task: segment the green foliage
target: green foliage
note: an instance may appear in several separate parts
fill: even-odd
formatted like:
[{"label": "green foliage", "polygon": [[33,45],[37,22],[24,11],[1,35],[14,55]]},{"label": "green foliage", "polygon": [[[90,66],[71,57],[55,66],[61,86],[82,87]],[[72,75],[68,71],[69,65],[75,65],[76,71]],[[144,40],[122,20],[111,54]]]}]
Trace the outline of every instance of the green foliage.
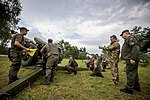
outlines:
[{"label": "green foliage", "polygon": [[150,47],[149,43],[150,45],[150,28],[149,27],[143,28],[139,26],[136,26],[131,30],[132,34],[133,35],[134,35],[138,41],[138,42],[140,46],[140,50],[141,52],[140,57],[142,65],[140,66],[146,67],[150,62],[149,63],[150,58],[148,56],[149,51]]},{"label": "green foliage", "polygon": [[22,8],[19,0],[1,0],[0,3],[0,40],[1,44],[0,44],[2,48],[1,47],[0,52],[6,45],[7,47],[7,44],[11,38],[11,32],[12,32],[14,31],[10,31],[16,29],[16,25],[17,25],[20,19],[16,17],[19,15],[20,15],[21,10]]},{"label": "green foliage", "polygon": [[76,59],[86,59],[86,53],[87,55],[86,50],[86,49],[87,48],[83,47],[79,49],[78,48],[77,46],[73,46],[68,42],[64,42],[66,41],[62,40],[57,43],[55,44],[62,49],[64,53],[64,57],[66,58],[70,57],[68,56],[71,55]]},{"label": "green foliage", "polygon": [[143,53],[140,54],[140,59],[141,67],[147,67],[149,65],[150,61],[150,57],[147,55],[149,54]]},{"label": "green foliage", "polygon": [[143,52],[147,53],[148,51],[149,48],[150,50],[150,44],[149,46],[150,42],[150,28],[149,27],[143,28],[139,26],[135,26],[131,31],[133,36],[134,34],[137,38],[140,45],[140,51]]}]

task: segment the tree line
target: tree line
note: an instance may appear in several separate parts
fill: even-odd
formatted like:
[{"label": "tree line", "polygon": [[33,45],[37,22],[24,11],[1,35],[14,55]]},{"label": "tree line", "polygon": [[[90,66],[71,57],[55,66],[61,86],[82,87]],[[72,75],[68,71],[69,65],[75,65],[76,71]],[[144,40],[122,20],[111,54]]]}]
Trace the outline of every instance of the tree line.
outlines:
[{"label": "tree line", "polygon": [[86,59],[86,55],[88,54],[85,47],[79,48],[77,46],[73,46],[68,42],[64,42],[66,41],[62,40],[57,43],[55,44],[62,49],[64,54],[65,59],[66,58],[70,56],[68,55],[72,55],[75,59]]}]

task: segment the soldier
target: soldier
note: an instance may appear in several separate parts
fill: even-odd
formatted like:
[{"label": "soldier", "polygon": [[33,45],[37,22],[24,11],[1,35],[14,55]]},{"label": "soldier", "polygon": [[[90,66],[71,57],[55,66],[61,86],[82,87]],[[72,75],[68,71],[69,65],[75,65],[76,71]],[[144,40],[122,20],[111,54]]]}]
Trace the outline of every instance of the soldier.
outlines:
[{"label": "soldier", "polygon": [[10,57],[10,60],[12,63],[10,67],[9,74],[9,80],[8,84],[9,84],[19,79],[17,76],[17,74],[20,68],[21,64],[21,55],[23,50],[28,51],[30,51],[30,49],[25,47],[24,45],[23,47],[24,43],[24,35],[26,35],[29,30],[27,28],[23,27],[20,28],[20,32],[19,34],[15,34],[12,38],[11,44],[10,55],[9,53]]},{"label": "soldier", "polygon": [[69,74],[74,75],[72,74],[76,75],[77,73],[78,64],[77,63],[74,58],[70,55],[70,59],[69,60],[68,65],[65,66],[65,67],[67,70]]},{"label": "soldier", "polygon": [[118,66],[119,59],[120,49],[120,43],[119,45],[118,40],[116,36],[115,35],[111,35],[113,36],[110,36],[110,40],[111,42],[109,46],[105,47],[103,47],[99,46],[100,49],[102,49],[110,51],[110,55],[109,60],[111,69],[112,77],[113,75],[112,81],[113,81],[115,85],[117,85],[119,81],[119,77]]},{"label": "soldier", "polygon": [[104,77],[101,72],[100,65],[98,60],[99,60],[97,56],[94,55],[92,58],[93,64],[92,62],[92,67],[89,69],[91,69],[93,73],[89,75],[92,76],[98,76],[103,78]]},{"label": "soldier", "polygon": [[57,46],[55,46],[52,42],[54,41],[52,39],[48,39],[48,43],[44,46],[43,47],[40,51],[43,55],[44,53],[44,56],[47,56],[44,58],[48,59],[46,61],[46,70],[47,68],[46,73],[44,84],[47,85],[49,85],[52,81],[53,83],[53,79],[56,73],[57,69],[57,67],[59,58],[58,54],[59,56],[59,52]]},{"label": "soldier", "polygon": [[125,59],[126,67],[127,83],[127,84],[124,89],[120,89],[120,91],[126,93],[133,94],[133,90],[135,90],[139,92],[141,92],[139,81],[138,72],[139,56],[140,51],[139,50],[138,42],[134,36],[133,38],[132,34],[131,36],[129,30],[124,30],[120,36],[125,40],[124,43],[122,47],[121,57],[124,61]]}]

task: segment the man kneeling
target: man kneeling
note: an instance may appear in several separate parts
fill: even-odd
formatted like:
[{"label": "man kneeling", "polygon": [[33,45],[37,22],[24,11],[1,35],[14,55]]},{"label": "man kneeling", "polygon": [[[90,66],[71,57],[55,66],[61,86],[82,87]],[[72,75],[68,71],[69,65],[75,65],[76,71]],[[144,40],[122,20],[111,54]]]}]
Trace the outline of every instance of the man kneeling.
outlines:
[{"label": "man kneeling", "polygon": [[91,76],[95,76],[104,77],[101,72],[100,65],[97,57],[95,56],[93,56],[92,59],[93,63],[91,68],[90,69],[93,73],[89,75]]},{"label": "man kneeling", "polygon": [[73,57],[72,56],[71,54],[69,60],[68,65],[65,66],[65,67],[69,74],[74,75],[78,74],[77,73],[78,64],[77,63]]}]

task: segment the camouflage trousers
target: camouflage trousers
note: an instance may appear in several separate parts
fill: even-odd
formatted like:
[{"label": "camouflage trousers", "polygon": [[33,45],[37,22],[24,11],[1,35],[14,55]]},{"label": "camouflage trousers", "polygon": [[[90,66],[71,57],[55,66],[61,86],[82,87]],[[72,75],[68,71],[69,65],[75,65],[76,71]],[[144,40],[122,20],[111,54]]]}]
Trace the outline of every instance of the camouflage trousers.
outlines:
[{"label": "camouflage trousers", "polygon": [[138,73],[138,67],[139,61],[135,61],[137,62],[135,64],[131,64],[130,61],[131,60],[126,60],[126,71],[127,79],[127,83],[126,87],[130,89],[136,88],[140,88],[139,80]]},{"label": "camouflage trousers", "polygon": [[119,82],[119,78],[118,65],[118,60],[113,60],[115,61],[110,61],[110,63],[111,73],[113,78],[112,79],[114,83],[118,83]]},{"label": "camouflage trousers", "polygon": [[21,64],[21,56],[20,52],[14,51],[12,52],[10,52],[10,59],[12,63],[10,67],[9,74],[9,83],[16,81],[18,79],[17,74],[20,68]]},{"label": "camouflage trousers", "polygon": [[53,80],[54,77],[57,71],[58,59],[58,55],[50,55],[52,56],[48,57],[46,64],[46,78],[49,79]]}]

